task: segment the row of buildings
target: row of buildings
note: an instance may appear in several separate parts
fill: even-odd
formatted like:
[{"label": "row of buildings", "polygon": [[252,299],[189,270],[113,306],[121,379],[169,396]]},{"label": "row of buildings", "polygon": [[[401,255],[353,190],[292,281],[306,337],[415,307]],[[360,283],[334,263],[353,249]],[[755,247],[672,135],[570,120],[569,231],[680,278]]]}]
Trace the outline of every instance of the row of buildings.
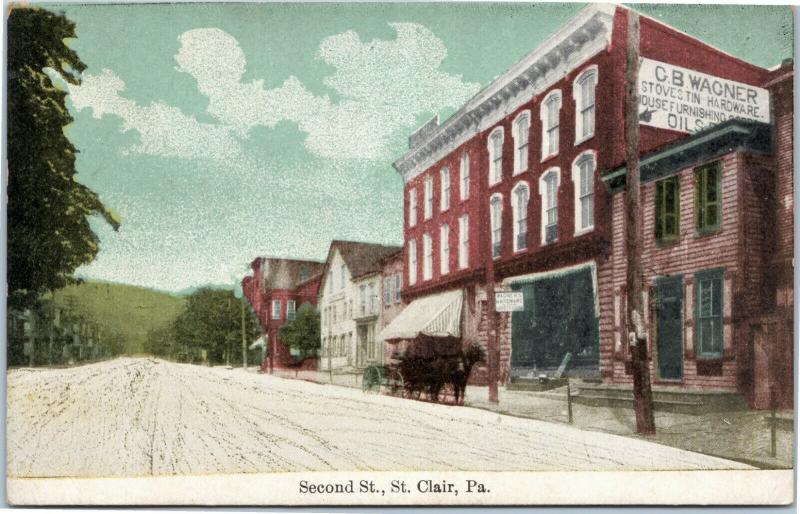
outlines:
[{"label": "row of buildings", "polygon": [[[738,393],[754,407],[792,404],[793,219],[793,65],[790,59],[770,70],[754,66],[648,17],[638,16],[639,24],[629,25],[630,9],[597,4],[588,6],[441,124],[435,117],[409,136],[409,150],[393,164],[403,180],[404,240],[401,248],[334,240],[325,263],[257,258],[244,286],[271,342],[276,363],[285,361],[274,331],[302,301],[316,303],[321,313],[322,355],[317,365],[322,369],[359,369],[371,362],[379,362],[394,342],[421,334],[451,336],[483,344],[489,351],[488,364],[473,372],[473,383],[514,383],[557,369],[569,353],[567,374],[595,378],[611,389],[631,385],[631,358],[626,337],[625,170],[625,83],[629,29],[638,42],[639,137],[643,263],[645,272],[646,324],[654,388]],[[496,293],[522,292],[522,303],[511,312],[497,312]]]}]

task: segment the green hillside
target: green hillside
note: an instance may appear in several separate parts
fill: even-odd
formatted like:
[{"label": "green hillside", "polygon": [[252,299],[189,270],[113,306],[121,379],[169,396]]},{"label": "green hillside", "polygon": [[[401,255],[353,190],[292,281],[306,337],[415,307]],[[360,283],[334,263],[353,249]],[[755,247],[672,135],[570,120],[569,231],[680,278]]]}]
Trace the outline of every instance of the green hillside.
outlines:
[{"label": "green hillside", "polygon": [[184,305],[184,299],[169,294],[131,285],[87,281],[80,284],[69,286],[57,292],[55,298],[57,305],[83,315],[95,321],[102,327],[104,332],[118,334],[123,339],[126,353],[138,353],[142,351],[148,331],[168,325],[182,310]]}]

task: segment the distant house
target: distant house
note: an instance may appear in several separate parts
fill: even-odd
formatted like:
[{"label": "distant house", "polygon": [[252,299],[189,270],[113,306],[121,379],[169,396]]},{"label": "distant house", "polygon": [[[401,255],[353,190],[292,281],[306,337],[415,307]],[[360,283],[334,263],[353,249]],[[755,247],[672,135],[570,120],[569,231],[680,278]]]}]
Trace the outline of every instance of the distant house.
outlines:
[{"label": "distant house", "polygon": [[321,370],[331,370],[341,372],[357,372],[372,363],[380,363],[383,359],[382,343],[376,337],[380,330],[383,307],[382,300],[383,258],[398,252],[402,248],[368,243],[335,240],[331,244],[324,268],[318,303],[321,315],[322,354],[319,366]]},{"label": "distant house", "polygon": [[[382,268],[381,274],[382,278],[382,301],[381,330],[389,325],[402,311],[406,305],[401,296],[404,266],[402,248],[396,252],[386,256],[381,260]],[[396,350],[395,345],[387,344],[379,331],[378,337],[383,348],[384,356],[382,361],[386,364]]]},{"label": "distant house", "polygon": [[[243,292],[256,314],[267,349],[265,358],[261,366],[263,371],[290,367],[294,364],[294,360],[288,348],[280,342],[278,331],[281,326],[294,319],[297,311],[304,304],[316,305],[318,291],[323,263],[316,261],[259,257],[252,261],[251,266],[254,275],[243,278],[242,284]],[[305,367],[316,368],[316,361],[307,361]]]}]

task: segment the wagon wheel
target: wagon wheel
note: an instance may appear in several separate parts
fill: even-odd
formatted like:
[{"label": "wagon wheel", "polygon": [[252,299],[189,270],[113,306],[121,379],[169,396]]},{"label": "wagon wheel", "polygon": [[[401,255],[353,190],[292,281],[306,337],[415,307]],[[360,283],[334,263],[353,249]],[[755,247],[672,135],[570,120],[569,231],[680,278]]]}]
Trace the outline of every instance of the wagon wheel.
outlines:
[{"label": "wagon wheel", "polygon": [[379,366],[371,365],[364,369],[362,380],[362,388],[363,392],[375,390],[379,392],[383,381],[383,374]]}]

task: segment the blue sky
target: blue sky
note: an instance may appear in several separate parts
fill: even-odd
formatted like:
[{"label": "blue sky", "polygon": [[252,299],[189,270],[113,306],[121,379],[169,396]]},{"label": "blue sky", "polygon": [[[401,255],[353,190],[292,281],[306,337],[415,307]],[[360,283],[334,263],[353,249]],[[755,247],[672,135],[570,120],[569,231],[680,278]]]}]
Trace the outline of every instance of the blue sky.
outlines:
[{"label": "blue sky", "polygon": [[[79,270],[80,276],[174,291],[198,285],[232,283],[254,257],[263,255],[323,259],[332,238],[399,244],[402,240],[402,181],[390,164],[406,150],[407,135],[436,112],[445,117],[580,10],[583,4],[474,4],[225,4],[47,5],[75,20],[78,38],[69,42],[87,65],[81,86],[69,89],[68,105],[76,121],[65,130],[80,152],[77,163],[78,179],[99,193],[104,203],[123,218],[117,233],[98,220],[92,222],[102,241],[97,261]],[[640,6],[636,8],[755,64],[771,67],[792,54],[791,11],[786,7],[698,6]]]}]

